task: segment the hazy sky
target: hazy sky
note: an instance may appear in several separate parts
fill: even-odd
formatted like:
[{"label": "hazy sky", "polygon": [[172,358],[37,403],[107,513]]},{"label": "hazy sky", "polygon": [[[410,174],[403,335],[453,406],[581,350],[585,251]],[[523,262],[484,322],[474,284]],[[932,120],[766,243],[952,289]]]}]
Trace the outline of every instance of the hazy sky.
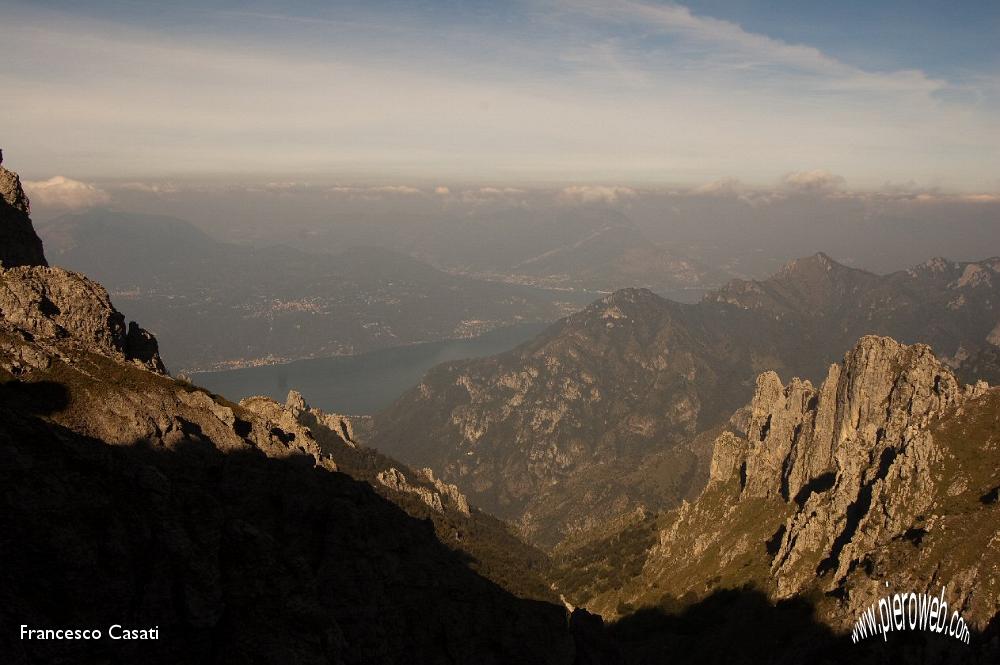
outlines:
[{"label": "hazy sky", "polygon": [[[773,184],[793,173],[829,172],[855,188],[881,188],[887,183],[1000,193],[1000,2],[782,2],[709,0],[686,5],[628,0],[492,2],[128,2],[0,2],[0,91],[0,147],[26,179],[165,179],[201,174],[225,177],[280,174],[409,182],[703,183],[733,177],[750,184]],[[69,186],[65,181],[51,182],[52,192]]]}]

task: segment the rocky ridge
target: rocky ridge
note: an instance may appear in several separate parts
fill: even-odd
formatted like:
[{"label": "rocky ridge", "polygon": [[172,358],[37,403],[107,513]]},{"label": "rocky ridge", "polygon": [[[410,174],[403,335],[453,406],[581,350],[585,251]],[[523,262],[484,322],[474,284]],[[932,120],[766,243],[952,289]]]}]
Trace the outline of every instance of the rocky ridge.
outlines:
[{"label": "rocky ridge", "polygon": [[[755,584],[775,600],[810,596],[819,598],[817,611],[822,620],[836,630],[847,630],[863,609],[883,595],[887,583],[896,590],[939,593],[940,587],[975,629],[984,630],[1000,610],[1000,559],[998,555],[1000,513],[989,492],[1000,485],[1000,392],[982,382],[964,387],[926,345],[905,346],[889,338],[870,336],[862,338],[840,363],[830,367],[820,387],[796,378],[784,386],[773,371],[760,374],[747,418],[738,418],[715,442],[708,485],[698,499],[654,520],[633,577],[616,588],[592,595],[581,586],[575,600],[610,617],[644,606],[663,606],[679,598],[696,599],[721,589]],[[568,559],[563,573],[601,569],[599,557]]]},{"label": "rocky ridge", "polygon": [[[363,446],[356,438],[354,422],[360,418],[328,413],[309,406],[298,391],[290,390],[284,405],[262,396],[249,397],[239,401],[241,406],[279,425],[287,433],[297,434],[308,440],[312,440],[314,431],[322,433],[320,444],[324,453],[334,460],[345,460],[347,456],[368,456],[370,464],[377,469],[373,477],[365,478],[377,489],[385,488],[393,492],[412,495],[440,514],[455,511],[466,517],[471,516],[468,500],[454,485],[447,484],[436,478],[430,469],[412,470],[400,463]],[[360,469],[351,475],[356,478],[362,475]]]}]

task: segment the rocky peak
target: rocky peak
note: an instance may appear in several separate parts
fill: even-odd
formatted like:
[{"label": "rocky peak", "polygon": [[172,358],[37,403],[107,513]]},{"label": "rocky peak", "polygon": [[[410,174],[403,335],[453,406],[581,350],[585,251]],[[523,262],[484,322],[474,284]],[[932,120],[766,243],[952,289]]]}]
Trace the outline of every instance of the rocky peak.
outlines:
[{"label": "rocky peak", "polygon": [[770,311],[776,314],[810,315],[831,310],[838,311],[842,309],[841,300],[864,286],[869,286],[879,279],[876,275],[838,263],[821,251],[809,257],[792,260],[770,278],[763,280],[732,280],[717,291],[705,294],[704,301],[733,304],[745,309],[756,309]]},{"label": "rocky peak", "polygon": [[35,232],[29,216],[30,206],[29,201],[22,188],[18,174],[2,166],[3,156],[0,148],[0,267],[11,267],[29,265],[47,265],[42,248],[42,242]]},{"label": "rocky peak", "polygon": [[642,316],[652,308],[662,307],[664,300],[648,289],[642,288],[628,288],[618,290],[596,302],[577,316],[586,319],[591,319],[594,312],[599,313],[601,319],[607,321],[633,319]]},{"label": "rocky peak", "polygon": [[640,305],[645,302],[658,302],[662,299],[647,288],[633,288],[628,288],[620,289],[603,298],[601,302],[608,305]]},{"label": "rocky peak", "polygon": [[776,535],[771,570],[780,596],[798,593],[819,574],[827,591],[836,587],[867,553],[907,530],[934,502],[934,464],[941,456],[930,432],[930,423],[961,403],[986,392],[985,382],[963,388],[947,366],[943,365],[925,344],[906,346],[888,337],[866,336],[846,355],[842,363],[831,366],[820,388],[795,378],[784,386],[773,371],[758,376],[746,439],[729,433],[719,438],[713,456],[710,486],[738,481],[740,501],[768,499],[784,502],[794,510]]},{"label": "rocky peak", "polygon": [[957,402],[962,393],[952,372],[935,358],[929,347],[919,344],[907,347],[888,337],[866,336],[846,355],[843,364],[831,366],[821,387],[815,390],[809,382],[794,378],[784,387],[775,372],[765,372],[758,377],[748,428],[747,468],[744,491],[753,496],[782,496],[786,501],[795,496],[809,481],[825,472],[837,470],[838,459],[866,459],[905,441],[907,427],[924,428],[930,418]]},{"label": "rocky peak", "polygon": [[789,261],[779,272],[778,275],[793,275],[797,273],[816,271],[830,271],[838,269],[847,269],[847,267],[835,261],[828,255],[823,252],[818,252],[810,256]]},{"label": "rocky peak", "polygon": [[[337,414],[331,414],[309,406],[299,391],[290,390],[283,407],[267,397],[252,397],[241,401],[241,406],[266,416],[271,420],[280,424],[283,429],[308,441],[313,441],[313,430],[322,431],[333,436],[337,444],[331,449],[329,438],[324,437],[325,444],[315,444],[326,454],[336,457],[344,453],[344,449],[336,450],[337,446],[343,446],[360,454],[364,453],[355,439],[354,418]],[[451,508],[468,517],[471,512],[467,499],[455,485],[446,483],[436,477],[430,468],[412,470],[386,457],[384,467],[374,474],[373,483],[399,493],[413,495],[432,509],[443,514],[446,508]]]},{"label": "rocky peak", "polygon": [[641,568],[613,594],[595,585],[582,600],[606,616],[620,614],[621,603],[634,607],[657,604],[665,598],[697,597],[750,584],[766,590],[772,599],[813,598],[817,618],[839,631],[848,630],[861,611],[883,596],[887,587],[933,593],[947,585],[949,601],[962,609],[974,630],[983,630],[1000,611],[997,593],[997,473],[1000,391],[981,382],[963,387],[926,344],[905,345],[887,337],[865,336],[830,370],[818,387],[797,378],[783,384],[775,372],[759,374],[752,402],[715,441],[709,482],[698,499],[660,517],[650,542],[639,532],[627,534],[632,550],[645,548]]},{"label": "rocky peak", "polygon": [[27,215],[30,211],[30,204],[28,199],[23,190],[17,173],[9,170],[2,166],[3,160],[3,156],[2,149],[0,149],[0,198],[7,205]]},{"label": "rocky peak", "polygon": [[849,267],[836,261],[822,251],[813,255],[789,261],[773,276],[765,282],[803,284],[837,281],[849,279],[852,274],[867,274],[863,271]]},{"label": "rocky peak", "polygon": [[[133,322],[127,324],[124,316],[115,309],[106,290],[99,284],[78,273],[48,267],[40,239],[35,232],[28,214],[30,207],[17,174],[0,166],[0,332],[6,333],[0,340],[0,351],[6,353],[2,368],[16,375],[46,366],[51,355],[62,355],[71,348],[76,352],[94,352],[159,373],[166,373],[159,355],[156,338]],[[37,350],[38,344],[46,348],[42,353]]]}]

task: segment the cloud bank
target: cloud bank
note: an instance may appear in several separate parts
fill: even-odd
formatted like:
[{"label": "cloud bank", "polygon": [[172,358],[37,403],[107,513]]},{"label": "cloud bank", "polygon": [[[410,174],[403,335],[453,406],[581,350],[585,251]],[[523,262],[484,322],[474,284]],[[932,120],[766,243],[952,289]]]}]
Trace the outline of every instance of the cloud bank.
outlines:
[{"label": "cloud bank", "polygon": [[30,180],[23,182],[23,186],[31,201],[33,206],[37,206],[73,210],[83,209],[107,204],[111,201],[109,194],[103,190],[89,184],[62,176],[55,176],[46,180],[34,181]]}]

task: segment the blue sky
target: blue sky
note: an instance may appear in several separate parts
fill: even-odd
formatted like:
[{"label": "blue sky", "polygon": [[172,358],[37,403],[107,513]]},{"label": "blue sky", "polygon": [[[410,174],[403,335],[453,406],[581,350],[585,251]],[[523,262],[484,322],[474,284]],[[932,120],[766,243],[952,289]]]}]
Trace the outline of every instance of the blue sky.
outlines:
[{"label": "blue sky", "polygon": [[889,183],[990,193],[1000,191],[1000,2],[860,2],[820,3],[710,0],[685,4],[623,0],[535,0],[520,2],[95,2],[1,2],[0,41],[5,44],[0,80],[7,98],[0,109],[7,159],[30,177],[105,178],[298,174],[392,180],[475,180],[487,182],[700,183],[730,179],[766,186],[797,172],[828,173],[857,188],[877,188]]}]

